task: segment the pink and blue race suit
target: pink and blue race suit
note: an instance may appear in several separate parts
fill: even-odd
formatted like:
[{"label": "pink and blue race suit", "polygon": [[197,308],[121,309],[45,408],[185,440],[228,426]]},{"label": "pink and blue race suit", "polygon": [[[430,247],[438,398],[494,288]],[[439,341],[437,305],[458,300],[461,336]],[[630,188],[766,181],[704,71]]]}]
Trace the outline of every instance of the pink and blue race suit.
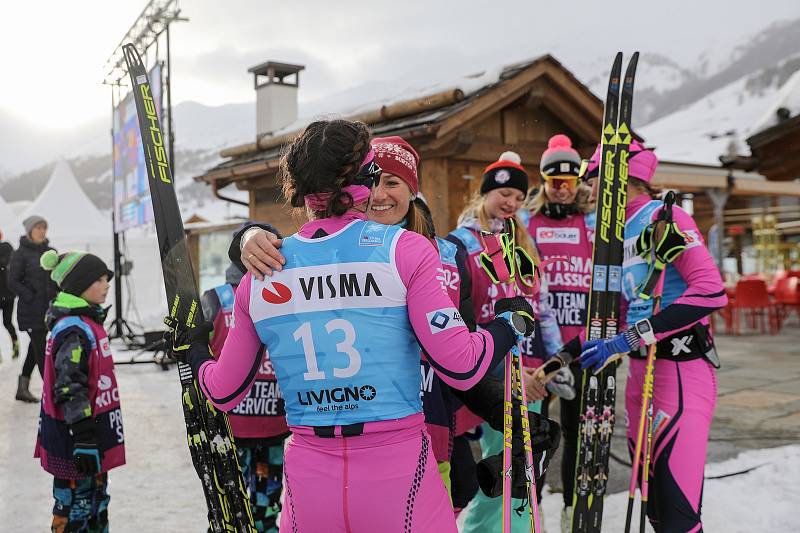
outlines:
[{"label": "pink and blue race suit", "polygon": [[[643,230],[655,218],[662,203],[642,195],[628,202],[623,271],[623,290],[625,318],[628,325],[649,317],[657,339],[653,400],[653,449],[648,514],[656,532],[697,532],[702,530],[701,507],[704,468],[709,430],[716,401],[717,386],[713,365],[717,362],[708,326],[708,314],[724,306],[727,301],[719,272],[692,217],[678,207],[673,208],[674,221],[686,237],[687,249],[666,268],[661,311],[652,317],[653,299],[640,299],[638,289],[648,275],[648,264],[635,253],[635,242]],[[626,390],[625,406],[629,449],[633,453],[641,406],[645,366],[644,355],[632,351]]]},{"label": "pink and blue race suit", "polygon": [[[274,444],[287,435],[289,431],[285,418],[284,401],[269,356],[261,347],[261,363],[257,369],[252,388],[239,404],[227,413],[233,435],[240,443],[250,439],[267,440],[275,440]],[[214,332],[210,344],[212,354],[220,355],[229,331],[233,315],[235,296],[234,287],[227,283],[209,290],[203,295],[202,305],[205,318],[214,322]]]},{"label": "pink and blue race suit", "polygon": [[[423,354],[420,361],[421,380],[420,389],[426,426],[431,439],[431,443],[434,456],[439,463],[449,463],[452,451],[455,428],[455,410],[459,403],[451,394],[449,388],[441,379],[431,366]],[[460,275],[456,261],[456,246],[448,241],[437,237],[434,241],[441,263],[441,267],[437,277],[453,303],[457,307],[460,297]]]},{"label": "pink and blue race suit", "polygon": [[[87,317],[81,316],[64,316],[58,320],[52,328],[46,346],[44,379],[38,439],[36,444],[35,457],[39,457],[42,468],[56,478],[74,480],[83,478],[75,468],[73,458],[73,444],[68,425],[76,422],[88,415],[94,419],[99,448],[102,453],[101,474],[125,463],[125,448],[119,394],[108,336],[102,325]],[[57,369],[56,355],[66,342],[70,357],[63,363],[70,368]],[[80,362],[87,366],[69,364],[75,361],[76,352]]]},{"label": "pink and blue race suit", "polygon": [[474,386],[492,366],[501,361],[516,339],[508,323],[498,320],[479,333],[470,333],[436,276],[441,264],[432,244],[422,235],[364,220],[364,214],[350,214],[308,222],[297,234],[283,240],[284,269],[262,282],[247,275],[237,289],[231,330],[219,360],[203,362],[197,369],[198,381],[209,399],[223,411],[235,407],[251,386],[259,346],[266,345],[285,399],[287,419],[292,432],[286,452],[284,471],[286,498],[281,517],[280,531],[345,531],[349,532],[456,531],[454,516],[431,449],[431,440],[425,427],[420,398],[420,347],[429,363],[447,385],[463,389]]},{"label": "pink and blue race suit", "polygon": [[[461,291],[467,291],[470,297],[471,309],[461,309],[464,314],[474,316],[475,325],[480,327],[494,318],[494,303],[504,296],[503,291],[495,285],[479,264],[479,255],[484,249],[484,243],[476,226],[475,219],[468,219],[460,227],[449,234],[448,240],[455,243],[463,252],[465,258]],[[546,280],[542,280],[538,294],[523,294],[531,304],[536,316],[536,331],[533,337],[525,339],[522,345],[523,365],[534,369],[550,356],[558,352],[562,345],[562,339],[552,310],[548,301]],[[501,523],[502,508],[500,499],[489,498],[479,491],[471,502],[463,531],[473,533],[488,531]],[[502,449],[502,434],[483,423],[480,442],[483,458],[500,453]],[[512,514],[512,531],[528,531],[530,527],[530,515],[526,512]],[[541,401],[528,406],[532,411],[541,412]],[[526,508],[521,500],[513,500],[514,507]]]},{"label": "pink and blue race suit", "polygon": [[[595,213],[570,215],[562,219],[555,220],[539,213],[532,216],[528,210],[518,213],[523,222],[527,221],[527,227],[544,264],[543,272],[549,292],[549,303],[553,310],[564,341],[568,343],[563,349],[575,357],[580,353],[580,345],[585,339],[586,313],[591,284]],[[572,500],[581,402],[579,386],[577,396],[571,400],[560,399],[560,418],[562,433],[561,445],[562,449],[561,474],[565,507],[572,505]],[[577,362],[570,366],[576,384],[581,384],[580,369]]]}]

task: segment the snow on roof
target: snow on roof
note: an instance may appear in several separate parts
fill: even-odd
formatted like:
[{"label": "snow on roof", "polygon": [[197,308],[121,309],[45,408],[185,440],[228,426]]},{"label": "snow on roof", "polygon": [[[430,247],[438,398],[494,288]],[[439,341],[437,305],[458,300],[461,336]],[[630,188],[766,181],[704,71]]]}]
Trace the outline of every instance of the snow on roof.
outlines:
[{"label": "snow on roof", "polygon": [[21,221],[32,215],[43,216],[48,222],[48,238],[57,246],[60,241],[64,242],[100,240],[111,240],[112,226],[110,217],[102,214],[84,192],[78,183],[68,163],[61,159],[56,165],[47,184],[33,203],[24,210],[17,218]]},{"label": "snow on roof", "polygon": [[780,88],[773,85],[757,90],[748,87],[749,76],[745,76],[691,104],[669,115],[637,129],[638,133],[644,136],[648,144],[655,146],[661,160],[716,165],[720,165],[719,156],[730,155],[731,148],[739,155],[750,154],[745,139],[772,123],[768,123],[769,117],[775,117],[776,108],[792,105],[793,114],[800,110],[800,73],[796,73]]},{"label": "snow on roof", "polygon": [[798,70],[785,82],[774,99],[772,103],[752,128],[752,134],[765,130],[778,124],[779,120],[776,112],[780,108],[785,108],[789,110],[791,117],[800,114],[800,70]]},{"label": "snow on roof", "polygon": [[277,136],[301,129],[318,117],[335,115],[340,116],[349,116],[377,109],[382,106],[423,97],[450,89],[460,89],[466,97],[500,80],[503,73],[510,69],[524,66],[529,61],[522,64],[499,66],[484,70],[437,80],[425,79],[408,80],[374,81],[358,85],[309,102],[300,102],[299,119],[272,134]]}]

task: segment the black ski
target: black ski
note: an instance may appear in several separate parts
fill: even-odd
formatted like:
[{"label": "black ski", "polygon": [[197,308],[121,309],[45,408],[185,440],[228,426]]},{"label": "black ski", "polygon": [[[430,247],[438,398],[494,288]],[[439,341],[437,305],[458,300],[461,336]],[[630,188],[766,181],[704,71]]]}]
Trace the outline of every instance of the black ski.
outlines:
[{"label": "black ski", "polygon": [[[604,111],[603,129],[601,139],[601,159],[598,170],[599,187],[598,191],[595,239],[593,250],[593,264],[592,285],[589,298],[587,333],[587,340],[603,338],[606,327],[605,316],[606,311],[609,250],[612,217],[614,140],[618,116],[620,78],[622,65],[622,52],[616,55],[611,71]],[[573,501],[572,533],[583,533],[588,531],[588,514],[592,496],[592,482],[594,455],[594,435],[597,429],[596,412],[599,392],[596,377],[586,371],[582,372],[581,401]]]},{"label": "black ski", "polygon": [[[599,182],[593,263],[592,287],[590,292],[587,331],[587,340],[607,338],[616,334],[618,329],[621,291],[627,179],[627,162],[631,140],[630,127],[634,76],[639,54],[634,54],[628,65],[620,94],[620,81],[623,55],[620,51],[616,56],[612,67],[605,104],[598,178]],[[614,423],[614,405],[616,394],[616,363],[612,363],[596,377],[586,371],[582,373],[581,416],[579,426],[572,523],[573,533],[599,532],[602,520],[603,501],[608,479],[608,463]],[[586,487],[587,480],[591,480],[591,487]]]},{"label": "black ski", "polygon": [[[166,293],[170,315],[191,328],[203,316],[199,298],[161,128],[145,67],[134,45],[126,44],[123,48],[135,100],[149,182]],[[247,495],[240,472],[233,440],[225,413],[218,411],[208,402],[192,376],[191,368],[186,364],[178,363],[188,444],[195,469],[201,481],[208,509],[209,530],[214,533],[233,532],[255,533],[255,529]]]},{"label": "black ski", "polygon": [[[609,267],[608,292],[604,338],[615,336],[619,329],[622,279],[622,265],[624,257],[624,235],[626,220],[628,169],[628,158],[630,153],[632,108],[634,83],[639,54],[635,51],[628,64],[622,85],[619,109],[619,117],[615,135],[614,182],[613,206],[612,211],[614,231],[609,248]],[[617,363],[612,363],[601,372],[600,377],[602,405],[600,423],[596,436],[592,497],[589,510],[589,533],[600,533],[601,529],[604,499],[607,488],[611,442],[615,420],[616,380]]]}]

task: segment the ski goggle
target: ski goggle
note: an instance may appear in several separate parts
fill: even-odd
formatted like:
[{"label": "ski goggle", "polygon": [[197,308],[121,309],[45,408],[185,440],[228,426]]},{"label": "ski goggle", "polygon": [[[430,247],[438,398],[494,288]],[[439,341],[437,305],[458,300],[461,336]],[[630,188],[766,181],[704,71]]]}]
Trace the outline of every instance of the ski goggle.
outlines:
[{"label": "ski goggle", "polygon": [[591,179],[597,177],[597,166],[590,172],[589,167],[594,161],[590,159],[582,159],[580,167],[578,176],[584,183]]},{"label": "ski goggle", "polygon": [[382,174],[383,170],[378,164],[375,159],[373,150],[369,152],[374,156],[365,161],[360,168],[352,184],[363,185],[369,188],[376,186],[380,183],[380,178]]},{"label": "ski goggle", "polygon": [[570,175],[543,175],[542,176],[546,183],[557,190],[562,188],[566,188],[569,190],[574,190],[577,186],[578,180],[579,180],[578,176]]}]

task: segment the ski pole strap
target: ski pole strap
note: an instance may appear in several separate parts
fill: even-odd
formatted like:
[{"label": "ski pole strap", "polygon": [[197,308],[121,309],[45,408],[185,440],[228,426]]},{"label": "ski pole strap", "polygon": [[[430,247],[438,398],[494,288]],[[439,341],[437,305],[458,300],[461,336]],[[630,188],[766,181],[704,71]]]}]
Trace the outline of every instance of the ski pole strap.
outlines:
[{"label": "ski pole strap", "polygon": [[481,266],[490,278],[494,284],[505,283],[509,281],[513,278],[514,264],[512,248],[511,240],[506,233],[494,234],[486,232],[482,232],[482,236],[485,246],[485,251],[480,254],[479,258]]},{"label": "ski pole strap", "polygon": [[673,219],[672,210],[675,200],[675,192],[669,191],[666,195],[662,206],[655,220],[644,229],[635,243],[636,253],[650,263],[650,268],[647,277],[640,286],[639,297],[645,300],[650,298],[661,274],[667,266],[678,258],[686,248],[686,236],[682,233]]},{"label": "ski pole strap", "polygon": [[516,246],[514,250],[515,265],[517,277],[522,284],[532,289],[535,293],[537,289],[537,279],[539,279],[539,271],[538,267],[527,251],[524,248]]},{"label": "ski pole strap", "polygon": [[651,299],[654,290],[662,273],[666,266],[663,262],[656,260],[649,270],[648,275],[639,288],[639,298],[646,301]]}]

